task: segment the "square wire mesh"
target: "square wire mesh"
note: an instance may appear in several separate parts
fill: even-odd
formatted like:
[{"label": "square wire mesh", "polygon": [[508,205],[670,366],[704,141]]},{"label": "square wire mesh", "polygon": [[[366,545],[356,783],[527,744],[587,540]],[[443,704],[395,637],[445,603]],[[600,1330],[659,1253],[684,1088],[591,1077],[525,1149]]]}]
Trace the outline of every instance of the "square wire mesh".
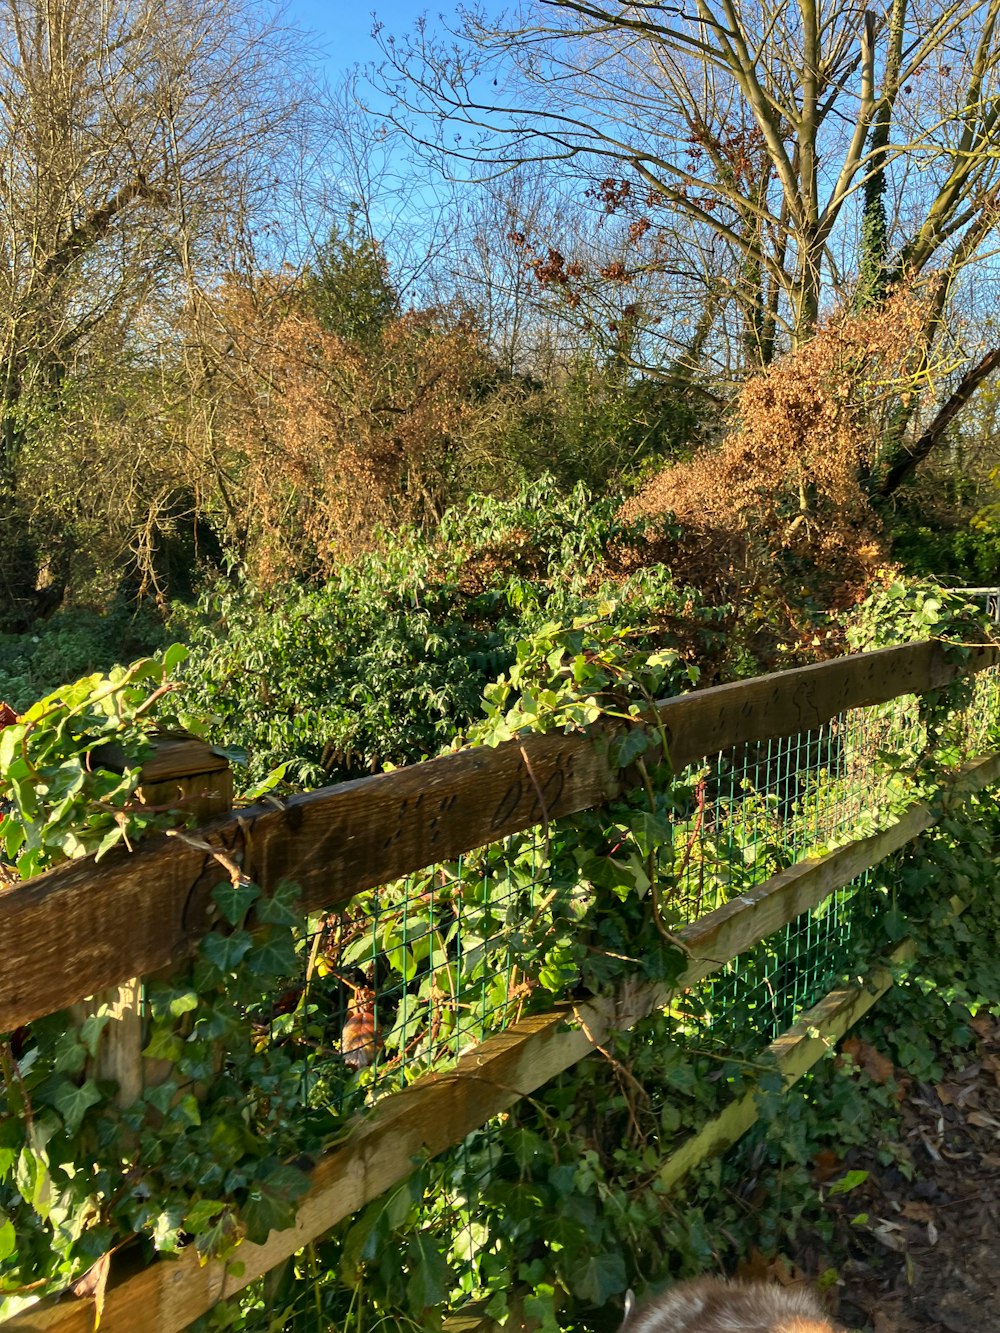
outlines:
[{"label": "square wire mesh", "polygon": [[[320,921],[310,943],[307,986],[327,1052],[331,1082],[349,1102],[352,1087],[368,1099],[404,1085],[427,1070],[445,1067],[487,1034],[518,1021],[530,993],[519,968],[532,924],[556,893],[545,836],[539,829],[354,898],[345,911]],[[661,856],[664,907],[675,930],[763,884],[780,870],[886,827],[913,799],[910,773],[937,737],[929,737],[918,698],[909,695],[878,706],[844,711],[828,722],[789,736],[732,747],[688,773],[689,800],[670,815],[671,837]],[[868,870],[695,987],[677,1005],[693,1049],[705,1045],[720,1053],[760,1051],[841,981],[855,963],[860,927],[879,907]],[[476,1201],[504,1147],[505,1115],[488,1122],[439,1159],[444,1178],[434,1193],[439,1219],[471,1218],[453,1236],[454,1301],[477,1299],[487,1290],[493,1243],[489,1224],[476,1219]],[[1000,695],[1000,669],[978,675],[968,703],[949,724],[955,764],[995,742]],[[647,1088],[655,1109],[665,1088]]]},{"label": "square wire mesh", "polygon": [[[550,866],[545,831],[537,828],[357,896],[342,909],[315,920],[306,947],[301,1003],[307,1008],[306,1040],[313,1044],[310,1095],[330,1106],[358,1105],[400,1088],[426,1072],[446,1070],[487,1036],[518,1021],[532,990],[521,968],[536,965],[547,943],[536,923],[553,902],[569,907],[573,899]],[[885,827],[913,799],[908,775],[929,744],[918,698],[908,695],[874,707],[848,710],[815,728],[730,748],[688,772],[688,801],[670,814],[670,838],[658,866],[665,915],[673,931],[763,884],[778,871]],[[829,989],[851,957],[853,920],[873,910],[864,875],[757,947],[729,963],[700,993],[714,1025],[730,1010],[759,1024],[762,1045]],[[948,725],[958,760],[982,749],[995,730],[1000,696],[1000,668],[977,675],[969,702]],[[552,925],[574,927],[575,911]],[[289,1021],[278,1002],[273,1025]],[[576,891],[578,906],[591,890],[583,884]]]}]

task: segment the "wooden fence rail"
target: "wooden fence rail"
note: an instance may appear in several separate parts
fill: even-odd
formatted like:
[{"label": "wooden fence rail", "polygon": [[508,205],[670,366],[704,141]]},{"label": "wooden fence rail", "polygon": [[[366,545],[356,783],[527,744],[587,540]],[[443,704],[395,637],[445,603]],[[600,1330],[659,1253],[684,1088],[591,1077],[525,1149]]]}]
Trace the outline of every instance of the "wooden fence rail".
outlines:
[{"label": "wooden fence rail", "polygon": [[[607,727],[591,736],[536,736],[519,743],[468,752],[292,799],[282,809],[259,807],[225,816],[192,835],[152,839],[129,856],[70,866],[0,894],[0,1028],[11,1028],[126,980],[184,960],[211,926],[207,893],[225,875],[215,857],[220,853],[267,891],[285,877],[299,883],[307,910],[329,908],[352,894],[552,818],[603,803],[615,794]],[[126,1261],[108,1287],[102,1325],[112,1333],[178,1333],[214,1304],[279,1263],[412,1172],[413,1156],[440,1152],[586,1055],[612,1031],[626,1029],[671,998],[663,985],[627,986],[619,995],[531,1017],[488,1039],[448,1074],[431,1076],[381,1102],[347,1141],[316,1164],[294,1227],[239,1248],[240,1276],[218,1261],[201,1265],[191,1250],[129,1274]],[[996,663],[999,650],[977,647],[963,664],[950,663],[940,644],[923,642],[688,694],[656,705],[676,767],[746,741],[776,738],[818,726],[846,710],[925,691]],[[886,829],[811,861],[800,862],[679,932],[690,955],[678,987],[691,986],[783,926],[932,825],[943,810],[1000,780],[1000,755],[991,754],[964,765],[934,807],[915,805]],[[9,1333],[88,1333],[95,1319],[91,1302],[50,1299],[3,1322]],[[196,752],[187,750],[188,782],[213,781],[209,767],[198,774]],[[836,1026],[865,1007],[851,998],[835,1005]]]},{"label": "wooden fence rail", "polygon": [[[110,987],[185,961],[212,927],[210,890],[227,876],[215,856],[220,853],[267,893],[283,878],[296,883],[305,911],[328,910],[361,891],[531,827],[539,822],[603,804],[615,795],[621,781],[609,762],[610,726],[586,735],[538,735],[492,748],[479,748],[294,797],[279,808],[263,804],[224,816],[190,836],[151,836],[132,853],[114,852],[98,863],[77,861],[0,893],[0,1031],[12,1029]],[[736,744],[785,736],[828,721],[842,711],[929,690],[994,664],[1000,649],[977,646],[961,664],[950,660],[941,643],[929,641],[844,658],[682,695],[657,705],[675,769]],[[205,746],[173,753],[189,787],[217,782],[222,765]],[[150,777],[163,783],[167,776],[162,762]]]}]

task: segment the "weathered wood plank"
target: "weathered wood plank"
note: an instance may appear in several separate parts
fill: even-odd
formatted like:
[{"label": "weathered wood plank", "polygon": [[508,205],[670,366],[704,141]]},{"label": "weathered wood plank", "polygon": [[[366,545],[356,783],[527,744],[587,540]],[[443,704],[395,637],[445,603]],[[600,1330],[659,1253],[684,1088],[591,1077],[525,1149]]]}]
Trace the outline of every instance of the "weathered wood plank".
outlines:
[{"label": "weathered wood plank", "polygon": [[[196,824],[229,811],[233,800],[233,779],[227,761],[195,737],[163,736],[154,738],[154,754],[142,765],[142,780],[135,796],[149,806],[170,806],[187,811]],[[119,1106],[129,1106],[141,1095],[144,1084],[162,1082],[171,1068],[165,1062],[144,1060],[141,1053],[146,1043],[143,979],[134,977],[117,986],[71,1005],[71,1020],[79,1025],[89,1016],[103,1009],[110,1019],[100,1035],[95,1058],[90,1064],[89,1075],[117,1083],[116,1100]],[[125,768],[124,754],[118,762],[109,746],[99,761],[111,767]]]},{"label": "weathered wood plank", "polygon": [[939,641],[931,640],[857,655],[850,655],[800,668],[696,691],[658,704],[675,768],[682,768],[693,761],[748,741],[773,739],[820,726],[847,709],[878,704],[903,695],[924,693],[962,676],[983,670],[1000,660],[1000,649],[985,644],[971,649],[966,663],[949,662],[946,648]]},{"label": "weathered wood plank", "polygon": [[[865,986],[844,988],[832,992],[806,1013],[764,1051],[764,1060],[772,1060],[783,1076],[786,1090],[799,1080],[876,1002],[892,985],[892,973],[884,966],[873,971]],[[710,1156],[722,1153],[747,1132],[759,1117],[755,1093],[751,1091],[730,1104],[671,1154],[658,1173],[659,1181],[669,1189]],[[904,941],[890,956],[890,962],[899,963],[912,956],[913,948],[911,941]]]},{"label": "weathered wood plank", "polygon": [[[783,1077],[786,1090],[792,1086],[855,1025],[891,987],[894,978],[889,968],[883,966],[875,969],[864,986],[841,988],[828,994],[766,1048],[761,1061],[771,1061]],[[751,1091],[728,1105],[670,1155],[657,1174],[665,1188],[673,1188],[692,1170],[709,1158],[722,1153],[735,1144],[756,1122],[758,1115],[755,1093]],[[467,1307],[443,1320],[445,1333],[495,1333],[499,1325],[474,1307]],[[894,966],[912,957],[915,951],[911,941],[903,941],[886,960]]]},{"label": "weathered wood plank", "polygon": [[481,748],[294,798],[282,809],[263,804],[208,825],[194,837],[153,835],[131,853],[113,852],[96,866],[88,860],[70,864],[0,893],[0,1031],[13,1028],[136,975],[147,975],[188,958],[210,926],[210,890],[230,875],[214,858],[217,850],[243,866],[245,873],[267,891],[285,877],[299,884],[306,909],[332,906],[358,891],[540,822],[544,813],[553,818],[608,799],[614,790],[605,738],[535,736],[497,749]]},{"label": "weathered wood plank", "polygon": [[[755,945],[935,822],[927,807],[919,805],[889,829],[862,841],[868,858],[859,866],[857,847],[841,848],[819,861],[781,872],[765,885],[679,932],[692,957],[673,989],[658,984],[624,987],[619,995],[529,1018],[491,1039],[461,1061],[454,1074],[428,1079],[382,1103],[343,1146],[326,1157],[314,1170],[312,1185],[292,1230],[274,1233],[263,1246],[241,1245],[238,1258],[247,1266],[241,1279],[226,1274],[222,1264],[200,1266],[189,1254],[176,1261],[158,1261],[137,1275],[112,1286],[103,1324],[111,1333],[165,1333],[178,1329],[274,1266],[409,1175],[414,1156],[444,1151],[491,1117],[603,1045],[613,1031],[626,1030],[684,989],[718,970],[738,952]],[[756,1114],[745,1100],[732,1106],[679,1150],[664,1167],[665,1179],[677,1180],[706,1153],[738,1138]],[[12,1333],[82,1333],[92,1325],[87,1302],[49,1300],[3,1324]],[[941,809],[952,807],[1000,778],[1000,752],[971,762],[952,782]],[[853,1023],[863,1010],[852,1000],[831,1002],[830,1022],[846,1014]],[[823,1048],[798,1042],[785,1067],[792,1070],[807,1051],[817,1059]],[[140,1312],[150,1309],[149,1322],[141,1322]],[[817,1027],[805,1017],[799,1027]]]},{"label": "weathered wood plank", "polygon": [[[183,962],[212,924],[207,913],[210,890],[228,875],[213,858],[213,850],[225,854],[268,892],[284,877],[299,884],[306,909],[329,908],[364,889],[553,818],[602,804],[613,796],[617,785],[608,760],[609,728],[592,734],[534,736],[497,747],[469,750],[414,766],[292,798],[282,810],[263,804],[211,824],[193,839],[150,837],[131,854],[114,852],[95,867],[90,861],[75,863],[0,893],[0,1030],[9,1029],[127,979]],[[681,696],[659,706],[676,766],[745,740],[783,734],[829,719],[843,708],[883,701],[991,665],[997,650],[978,648],[961,668],[945,663],[942,646],[929,642],[855,656]]]}]

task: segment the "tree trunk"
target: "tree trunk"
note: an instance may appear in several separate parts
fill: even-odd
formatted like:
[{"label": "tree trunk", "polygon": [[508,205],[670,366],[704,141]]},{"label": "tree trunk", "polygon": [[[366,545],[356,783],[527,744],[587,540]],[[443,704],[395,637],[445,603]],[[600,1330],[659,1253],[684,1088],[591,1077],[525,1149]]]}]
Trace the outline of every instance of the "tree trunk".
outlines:
[{"label": "tree trunk", "polygon": [[896,456],[891,463],[875,493],[881,500],[890,497],[940,441],[958,413],[962,410],[984,379],[1000,367],[1000,347],[995,347],[984,355],[977,364],[968,370],[953,393],[940,408],[929,425],[912,445],[898,447]]}]

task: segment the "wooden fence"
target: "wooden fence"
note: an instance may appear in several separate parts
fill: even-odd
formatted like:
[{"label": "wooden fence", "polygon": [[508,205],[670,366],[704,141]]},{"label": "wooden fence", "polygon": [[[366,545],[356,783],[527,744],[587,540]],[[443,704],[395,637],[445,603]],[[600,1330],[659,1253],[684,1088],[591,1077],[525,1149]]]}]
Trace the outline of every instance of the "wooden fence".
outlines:
[{"label": "wooden fence", "polygon": [[[297,883],[305,911],[327,910],[362,891],[567,814],[602,805],[627,784],[608,759],[615,726],[603,724],[587,734],[534,736],[491,749],[475,749],[252,809],[231,810],[231,786],[225,763],[197,741],[167,744],[143,770],[143,793],[155,801],[183,796],[206,821],[196,831],[150,837],[134,851],[68,865],[0,893],[0,1032],[98,996],[117,998],[119,1017],[103,1059],[119,1081],[136,1078],[142,1027],[136,979],[185,962],[214,925],[210,892],[220,879],[220,863],[243,874],[268,893],[284,878]],[[200,1264],[192,1248],[137,1270],[127,1249],[115,1258],[100,1325],[111,1333],[175,1333],[411,1174],[414,1156],[438,1154],[591,1052],[613,1031],[627,1029],[671,998],[663,985],[648,984],[584,1004],[568,1003],[516,1023],[461,1058],[452,1072],[427,1077],[379,1102],[345,1142],[317,1162],[294,1226],[238,1249],[239,1274],[218,1260]],[[732,746],[784,737],[822,725],[844,711],[927,691],[996,664],[1000,650],[980,645],[960,663],[935,641],[867,653],[671,698],[656,705],[675,770]],[[690,987],[778,930],[930,827],[945,809],[1000,780],[1000,752],[974,757],[956,773],[933,806],[915,803],[888,826],[818,858],[799,862],[679,932],[689,957],[676,988]],[[884,969],[866,987],[841,990],[825,998],[774,1045],[773,1053],[790,1084],[891,984]],[[663,1162],[663,1180],[672,1185],[709,1151],[734,1141],[754,1118],[752,1100],[737,1102]],[[9,1333],[90,1333],[95,1323],[91,1300],[49,1298],[3,1322]]]}]

